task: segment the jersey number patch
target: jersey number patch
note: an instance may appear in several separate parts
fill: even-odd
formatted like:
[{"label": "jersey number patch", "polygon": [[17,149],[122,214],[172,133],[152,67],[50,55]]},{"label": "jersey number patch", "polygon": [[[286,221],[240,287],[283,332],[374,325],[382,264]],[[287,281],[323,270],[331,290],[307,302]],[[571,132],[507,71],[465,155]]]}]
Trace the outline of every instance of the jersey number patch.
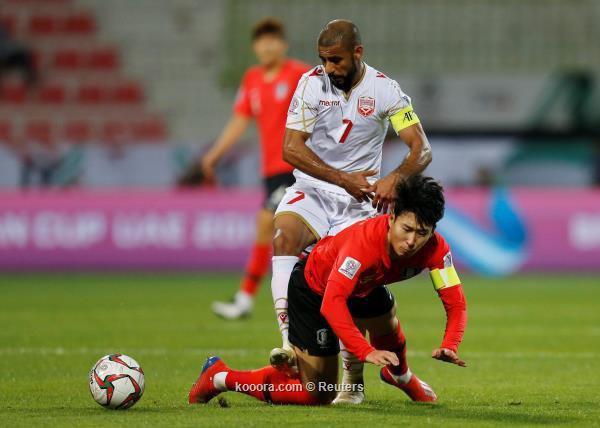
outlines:
[{"label": "jersey number patch", "polygon": [[290,200],[287,204],[290,205],[295,203],[305,198],[305,193],[300,191],[296,191],[295,193],[299,195],[298,196]]},{"label": "jersey number patch", "polygon": [[353,122],[348,119],[343,119],[343,122],[346,126],[344,131],[339,141],[340,144],[343,144],[346,140],[353,126]]}]

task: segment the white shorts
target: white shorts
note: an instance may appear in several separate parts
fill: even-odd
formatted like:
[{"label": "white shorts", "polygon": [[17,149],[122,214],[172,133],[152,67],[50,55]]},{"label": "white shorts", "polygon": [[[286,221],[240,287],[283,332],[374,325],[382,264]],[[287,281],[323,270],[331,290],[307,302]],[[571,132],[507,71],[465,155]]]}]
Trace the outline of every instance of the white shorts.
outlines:
[{"label": "white shorts", "polygon": [[298,181],[293,185],[287,188],[284,196],[279,204],[275,213],[275,217],[284,214],[291,214],[296,216],[320,239],[328,235],[334,235],[349,226],[361,220],[377,215],[376,209],[372,207],[371,202],[360,202],[350,195],[333,192]]}]

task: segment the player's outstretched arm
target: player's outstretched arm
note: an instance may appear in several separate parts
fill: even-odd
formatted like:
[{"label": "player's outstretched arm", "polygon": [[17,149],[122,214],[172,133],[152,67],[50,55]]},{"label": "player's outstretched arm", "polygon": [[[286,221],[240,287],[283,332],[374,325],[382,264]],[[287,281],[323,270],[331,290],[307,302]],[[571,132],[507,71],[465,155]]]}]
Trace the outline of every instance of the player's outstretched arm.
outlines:
[{"label": "player's outstretched arm", "polygon": [[376,171],[363,171],[351,173],[344,172],[332,167],[326,163],[308,147],[306,146],[306,142],[311,134],[304,132],[287,128],[284,139],[283,150],[283,160],[290,164],[301,171],[313,177],[339,186],[343,188],[351,195],[360,201],[369,201],[369,192],[365,190],[370,187],[367,177],[375,175]]},{"label": "player's outstretched arm", "polygon": [[373,184],[368,190],[374,194],[372,204],[376,208],[381,212],[386,212],[395,196],[395,188],[398,180],[403,179],[422,172],[432,160],[431,148],[424,131],[420,123],[416,123],[401,130],[397,133],[409,148],[409,152],[401,164],[389,174]]},{"label": "player's outstretched arm", "polygon": [[201,162],[202,170],[206,177],[210,178],[214,177],[214,170],[219,160],[240,138],[246,130],[250,122],[250,118],[239,114],[234,114],[230,119],[219,137],[206,154],[202,157]]}]

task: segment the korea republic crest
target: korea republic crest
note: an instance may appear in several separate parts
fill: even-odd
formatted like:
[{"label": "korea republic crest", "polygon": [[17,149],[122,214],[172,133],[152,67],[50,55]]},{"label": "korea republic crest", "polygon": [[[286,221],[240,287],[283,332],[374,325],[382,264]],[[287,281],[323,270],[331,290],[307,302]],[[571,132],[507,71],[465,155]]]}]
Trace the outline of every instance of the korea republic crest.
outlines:
[{"label": "korea republic crest", "polygon": [[362,116],[367,117],[371,115],[375,110],[375,98],[365,96],[358,98],[358,108],[357,106],[358,111]]}]

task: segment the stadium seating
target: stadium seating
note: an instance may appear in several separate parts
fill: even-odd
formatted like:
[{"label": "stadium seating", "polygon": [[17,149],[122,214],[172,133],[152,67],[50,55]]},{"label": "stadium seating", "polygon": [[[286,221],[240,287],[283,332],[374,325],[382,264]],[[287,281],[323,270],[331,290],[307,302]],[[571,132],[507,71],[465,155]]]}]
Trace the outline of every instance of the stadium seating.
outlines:
[{"label": "stadium seating", "polygon": [[123,67],[119,47],[105,41],[99,34],[100,24],[95,14],[95,7],[84,2],[72,0],[3,0],[0,15],[0,24],[7,33],[31,49],[34,63],[39,72],[39,81],[29,88],[24,82],[12,78],[0,80],[0,142],[28,139],[42,143],[63,142],[82,144],[89,142],[164,142],[168,136],[168,129],[164,117],[149,111],[143,82],[129,77]]}]

